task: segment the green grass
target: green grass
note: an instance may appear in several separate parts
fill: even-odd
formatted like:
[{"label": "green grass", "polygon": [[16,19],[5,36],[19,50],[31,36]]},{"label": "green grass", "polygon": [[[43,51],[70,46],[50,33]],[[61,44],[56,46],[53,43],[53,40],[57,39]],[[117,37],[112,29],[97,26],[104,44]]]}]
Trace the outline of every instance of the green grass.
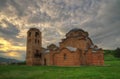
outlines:
[{"label": "green grass", "polygon": [[120,79],[120,61],[116,60],[112,61],[105,61],[105,66],[89,66],[73,67],[64,67],[48,66],[34,66],[18,65],[12,65],[4,66],[0,66],[0,79]]}]

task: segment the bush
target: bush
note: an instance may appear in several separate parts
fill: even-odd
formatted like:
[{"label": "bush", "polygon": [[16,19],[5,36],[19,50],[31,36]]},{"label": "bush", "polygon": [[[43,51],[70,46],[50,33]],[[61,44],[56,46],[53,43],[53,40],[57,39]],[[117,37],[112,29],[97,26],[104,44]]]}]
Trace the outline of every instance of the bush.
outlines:
[{"label": "bush", "polygon": [[114,56],[118,58],[120,58],[120,48],[117,48],[114,53]]},{"label": "bush", "polygon": [[104,50],[104,55],[113,55],[114,54],[114,50]]}]

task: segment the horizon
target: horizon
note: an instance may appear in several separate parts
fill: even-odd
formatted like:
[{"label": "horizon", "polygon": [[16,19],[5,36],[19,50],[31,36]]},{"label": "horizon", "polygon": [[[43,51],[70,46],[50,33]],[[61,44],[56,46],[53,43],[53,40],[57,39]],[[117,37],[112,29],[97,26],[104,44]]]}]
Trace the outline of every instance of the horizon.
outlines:
[{"label": "horizon", "polygon": [[31,28],[38,28],[42,33],[42,47],[45,47],[53,43],[54,44],[58,45],[58,44],[61,40],[61,39],[65,38],[65,34],[71,30],[71,29],[78,28],[82,29],[88,32],[90,37],[95,45],[96,45],[100,48],[113,50],[120,46],[120,14],[120,9],[119,11],[120,5],[120,0],[69,0],[48,0],[50,1],[44,0],[0,0],[0,57],[9,58],[20,60],[25,60],[26,54],[26,47],[27,31]]}]

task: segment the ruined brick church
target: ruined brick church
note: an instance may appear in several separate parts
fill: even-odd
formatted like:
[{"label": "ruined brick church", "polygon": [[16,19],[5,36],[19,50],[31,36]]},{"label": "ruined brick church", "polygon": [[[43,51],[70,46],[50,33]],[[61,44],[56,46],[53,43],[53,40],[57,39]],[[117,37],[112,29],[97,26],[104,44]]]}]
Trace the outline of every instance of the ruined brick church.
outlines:
[{"label": "ruined brick church", "polygon": [[27,32],[27,47],[26,60],[26,64],[29,65],[39,65],[56,66],[73,66],[90,65],[104,65],[104,59],[103,50],[95,45],[94,45],[92,41],[89,37],[89,33],[81,29],[73,29],[69,31],[66,35],[66,38],[61,40],[61,42],[59,42],[59,47],[53,44],[49,45],[46,49],[42,47],[42,33],[38,30],[40,29],[32,28]]}]

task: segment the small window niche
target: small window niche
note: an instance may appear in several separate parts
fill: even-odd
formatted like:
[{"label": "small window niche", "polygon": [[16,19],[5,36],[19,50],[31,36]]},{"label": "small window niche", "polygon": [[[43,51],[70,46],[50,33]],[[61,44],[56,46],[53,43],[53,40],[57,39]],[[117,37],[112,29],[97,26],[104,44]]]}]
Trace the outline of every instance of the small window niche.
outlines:
[{"label": "small window niche", "polygon": [[40,51],[38,50],[36,50],[34,57],[36,58],[40,58],[41,59],[42,58],[42,54],[38,52]]},{"label": "small window niche", "polygon": [[37,43],[37,39],[35,39],[35,45]]},{"label": "small window niche", "polygon": [[38,43],[39,45],[39,41],[38,39]]},{"label": "small window niche", "polygon": [[44,65],[48,65],[46,63],[46,58],[44,58]]},{"label": "small window niche", "polygon": [[64,60],[68,59],[67,58],[67,55],[65,53],[64,55]]},{"label": "small window niche", "polygon": [[35,32],[35,37],[39,36],[39,33],[37,32]]}]

